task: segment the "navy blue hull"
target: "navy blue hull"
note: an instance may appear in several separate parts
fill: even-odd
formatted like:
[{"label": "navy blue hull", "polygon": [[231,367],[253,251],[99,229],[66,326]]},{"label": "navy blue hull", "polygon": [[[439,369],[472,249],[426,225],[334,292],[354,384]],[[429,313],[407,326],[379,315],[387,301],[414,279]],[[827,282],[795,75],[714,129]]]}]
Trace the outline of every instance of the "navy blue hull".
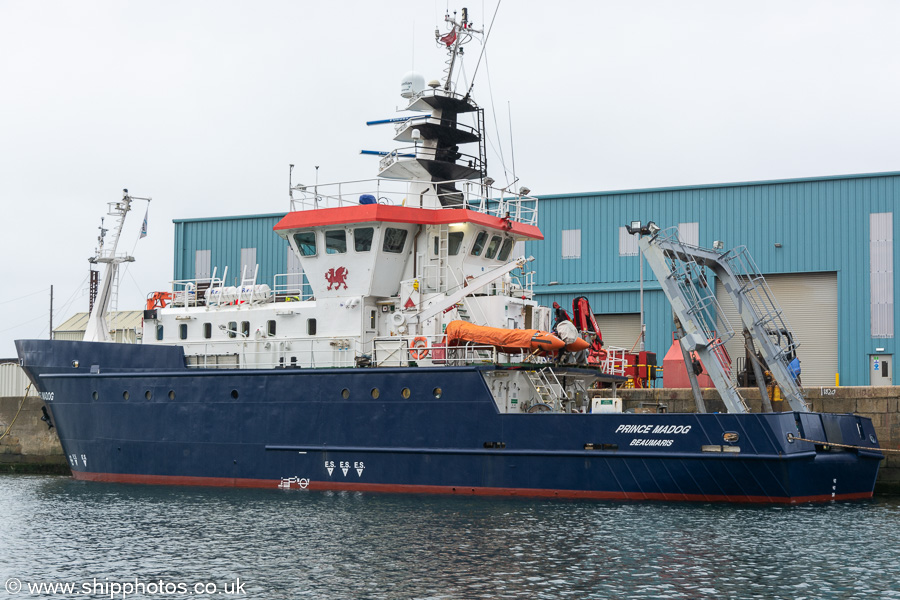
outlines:
[{"label": "navy blue hull", "polygon": [[[20,359],[45,399],[76,478],[154,483],[582,497],[757,502],[788,502],[871,497],[881,458],[870,419],[852,415],[805,413],[745,414],[500,414],[480,372],[491,367],[350,369],[202,370],[185,368],[182,348],[55,341],[17,341]],[[864,448],[844,449],[795,440],[791,436]],[[723,442],[724,433],[738,434],[736,442]],[[739,447],[740,452],[718,451],[724,446]]]}]

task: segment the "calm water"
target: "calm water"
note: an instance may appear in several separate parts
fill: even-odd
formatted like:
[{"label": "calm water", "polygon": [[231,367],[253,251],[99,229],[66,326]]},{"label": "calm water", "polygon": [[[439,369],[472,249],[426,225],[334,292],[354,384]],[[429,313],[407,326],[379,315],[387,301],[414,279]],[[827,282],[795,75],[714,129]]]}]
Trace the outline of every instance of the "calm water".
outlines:
[{"label": "calm water", "polygon": [[[123,597],[99,587],[77,595],[28,593],[27,583],[103,584],[140,582],[188,585],[188,593],[129,594],[125,597],[188,598],[195,585],[215,585],[219,597],[347,599],[362,598],[630,598],[900,598],[900,503],[897,499],[789,507],[760,507],[695,504],[650,504],[313,492],[140,486],[76,482],[64,477],[1,476],[0,481],[0,598],[58,598]],[[3,585],[12,576],[23,584],[22,592],[7,596]],[[242,583],[233,596],[224,595],[232,589],[237,577]]]}]

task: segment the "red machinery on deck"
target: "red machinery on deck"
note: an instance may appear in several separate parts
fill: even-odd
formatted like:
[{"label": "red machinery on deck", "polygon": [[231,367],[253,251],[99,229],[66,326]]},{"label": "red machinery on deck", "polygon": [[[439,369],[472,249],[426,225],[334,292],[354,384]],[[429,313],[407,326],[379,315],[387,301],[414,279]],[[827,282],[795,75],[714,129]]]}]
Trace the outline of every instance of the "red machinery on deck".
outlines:
[{"label": "red machinery on deck", "polygon": [[[558,303],[554,302],[553,307],[555,311],[554,331],[558,322],[562,320],[568,320],[573,322],[583,338],[591,341],[588,356],[588,364],[599,364],[607,360],[608,353],[604,348],[602,334],[591,310],[588,299],[582,295],[573,299],[572,307],[574,318],[570,316]],[[624,355],[624,366],[625,374],[631,381],[634,388],[648,388],[656,378],[656,353],[643,351],[637,353],[626,351]]]}]

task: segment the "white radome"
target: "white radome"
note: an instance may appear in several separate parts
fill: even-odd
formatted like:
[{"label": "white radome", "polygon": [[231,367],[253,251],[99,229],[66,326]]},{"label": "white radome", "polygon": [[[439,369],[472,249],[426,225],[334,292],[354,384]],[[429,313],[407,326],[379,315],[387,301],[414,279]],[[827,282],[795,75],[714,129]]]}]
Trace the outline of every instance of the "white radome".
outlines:
[{"label": "white radome", "polygon": [[410,71],[403,76],[401,83],[401,97],[406,98],[411,98],[420,92],[425,89],[425,84],[424,77],[420,74],[413,71]]}]

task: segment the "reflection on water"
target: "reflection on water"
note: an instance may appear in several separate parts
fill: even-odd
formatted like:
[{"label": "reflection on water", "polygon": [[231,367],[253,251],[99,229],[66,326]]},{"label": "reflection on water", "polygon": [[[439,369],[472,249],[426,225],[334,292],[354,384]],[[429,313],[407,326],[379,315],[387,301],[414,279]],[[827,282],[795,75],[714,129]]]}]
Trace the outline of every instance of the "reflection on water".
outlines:
[{"label": "reflection on water", "polygon": [[267,490],[241,490],[89,483],[58,477],[0,476],[0,586],[8,577],[47,582],[119,581],[218,582],[246,581],[243,598],[623,598],[900,598],[900,575],[897,567],[900,544],[900,504],[896,499],[788,507],[767,507],[701,504],[623,503]]}]

